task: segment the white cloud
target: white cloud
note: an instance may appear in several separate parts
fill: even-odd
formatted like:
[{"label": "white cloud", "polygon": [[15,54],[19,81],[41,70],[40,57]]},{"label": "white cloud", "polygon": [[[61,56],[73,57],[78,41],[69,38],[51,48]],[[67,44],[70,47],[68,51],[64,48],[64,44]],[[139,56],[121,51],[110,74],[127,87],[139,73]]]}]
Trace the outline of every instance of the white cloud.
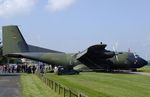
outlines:
[{"label": "white cloud", "polygon": [[48,5],[47,3],[46,8],[52,11],[58,11],[63,10],[69,7],[73,4],[74,4],[76,0],[48,0]]},{"label": "white cloud", "polygon": [[19,15],[21,14],[25,14],[31,11],[32,8],[35,4],[37,0],[0,0],[0,17],[9,17]]}]

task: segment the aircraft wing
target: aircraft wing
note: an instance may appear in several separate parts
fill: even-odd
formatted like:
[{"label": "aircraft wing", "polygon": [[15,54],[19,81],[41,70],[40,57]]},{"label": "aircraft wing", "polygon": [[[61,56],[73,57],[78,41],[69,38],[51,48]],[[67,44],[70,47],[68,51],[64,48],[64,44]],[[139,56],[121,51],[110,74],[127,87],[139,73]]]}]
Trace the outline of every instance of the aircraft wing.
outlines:
[{"label": "aircraft wing", "polygon": [[75,57],[76,57],[76,59],[80,61],[82,63],[86,65],[90,68],[92,69],[95,68],[100,68],[100,66],[103,66],[99,64],[105,64],[107,63],[108,65],[107,61],[108,63],[107,59],[112,57],[115,56],[115,52],[106,50],[106,48],[105,50],[106,44],[100,44],[98,45],[94,45],[90,47],[82,52],[77,53]]},{"label": "aircraft wing", "polygon": [[79,59],[86,56],[86,57],[90,57],[91,56],[103,59],[105,59],[113,57],[115,54],[115,52],[106,50],[106,48],[105,50],[106,44],[100,44],[98,45],[94,45],[83,51],[76,54],[76,59]]}]

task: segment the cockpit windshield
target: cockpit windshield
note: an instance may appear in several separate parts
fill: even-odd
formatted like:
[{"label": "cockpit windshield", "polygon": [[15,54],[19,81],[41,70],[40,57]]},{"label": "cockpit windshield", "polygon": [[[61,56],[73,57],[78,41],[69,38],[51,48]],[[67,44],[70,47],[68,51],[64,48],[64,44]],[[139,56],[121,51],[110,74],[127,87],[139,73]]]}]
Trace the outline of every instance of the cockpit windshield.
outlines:
[{"label": "cockpit windshield", "polygon": [[140,56],[136,54],[135,55],[134,53],[134,57],[137,58]]}]

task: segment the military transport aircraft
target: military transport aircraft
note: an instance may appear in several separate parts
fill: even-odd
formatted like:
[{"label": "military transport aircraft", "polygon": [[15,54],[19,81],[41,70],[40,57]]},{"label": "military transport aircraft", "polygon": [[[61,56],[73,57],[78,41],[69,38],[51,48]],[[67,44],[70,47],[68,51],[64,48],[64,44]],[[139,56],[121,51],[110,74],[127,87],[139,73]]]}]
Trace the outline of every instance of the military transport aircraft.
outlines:
[{"label": "military transport aircraft", "polygon": [[[26,58],[43,62],[53,65],[58,66],[62,66],[65,68],[69,68],[68,70],[72,71],[72,67],[82,63],[89,67],[91,69],[102,69],[108,71],[114,70],[117,69],[121,69],[125,70],[126,69],[131,70],[135,70],[138,68],[145,66],[147,63],[147,61],[146,61],[137,55],[134,55],[134,53],[128,52],[116,52],[108,50],[105,49],[107,45],[102,43],[95,45],[91,46],[85,50],[81,52],[70,54],[69,54],[62,52],[51,50],[34,46],[30,45],[27,44],[22,35],[17,25],[9,25],[8,26],[4,26],[2,27],[3,37],[3,55],[10,56],[8,57]],[[58,71],[61,75],[62,70],[61,72],[62,69],[58,69]]]}]

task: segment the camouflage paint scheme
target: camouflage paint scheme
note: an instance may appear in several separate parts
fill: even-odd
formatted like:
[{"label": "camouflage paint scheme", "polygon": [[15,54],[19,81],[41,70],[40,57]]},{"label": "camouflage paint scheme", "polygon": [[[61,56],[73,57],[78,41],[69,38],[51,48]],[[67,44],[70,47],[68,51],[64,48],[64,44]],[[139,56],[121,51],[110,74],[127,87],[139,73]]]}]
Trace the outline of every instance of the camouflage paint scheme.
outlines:
[{"label": "camouflage paint scheme", "polygon": [[8,57],[26,58],[44,62],[53,65],[58,65],[66,67],[69,66],[75,66],[82,63],[83,64],[92,69],[102,69],[106,70],[119,69],[134,69],[142,67],[146,65],[147,63],[147,61],[146,61],[137,55],[132,54],[134,53],[128,52],[118,52],[110,51],[105,49],[107,45],[105,44],[99,44],[91,46],[85,50],[81,52],[69,54],[62,52],[57,51],[43,48],[35,46],[29,45],[27,44],[22,35],[17,25],[9,25],[8,26],[4,26],[2,27],[3,37],[3,55],[10,56]]}]

